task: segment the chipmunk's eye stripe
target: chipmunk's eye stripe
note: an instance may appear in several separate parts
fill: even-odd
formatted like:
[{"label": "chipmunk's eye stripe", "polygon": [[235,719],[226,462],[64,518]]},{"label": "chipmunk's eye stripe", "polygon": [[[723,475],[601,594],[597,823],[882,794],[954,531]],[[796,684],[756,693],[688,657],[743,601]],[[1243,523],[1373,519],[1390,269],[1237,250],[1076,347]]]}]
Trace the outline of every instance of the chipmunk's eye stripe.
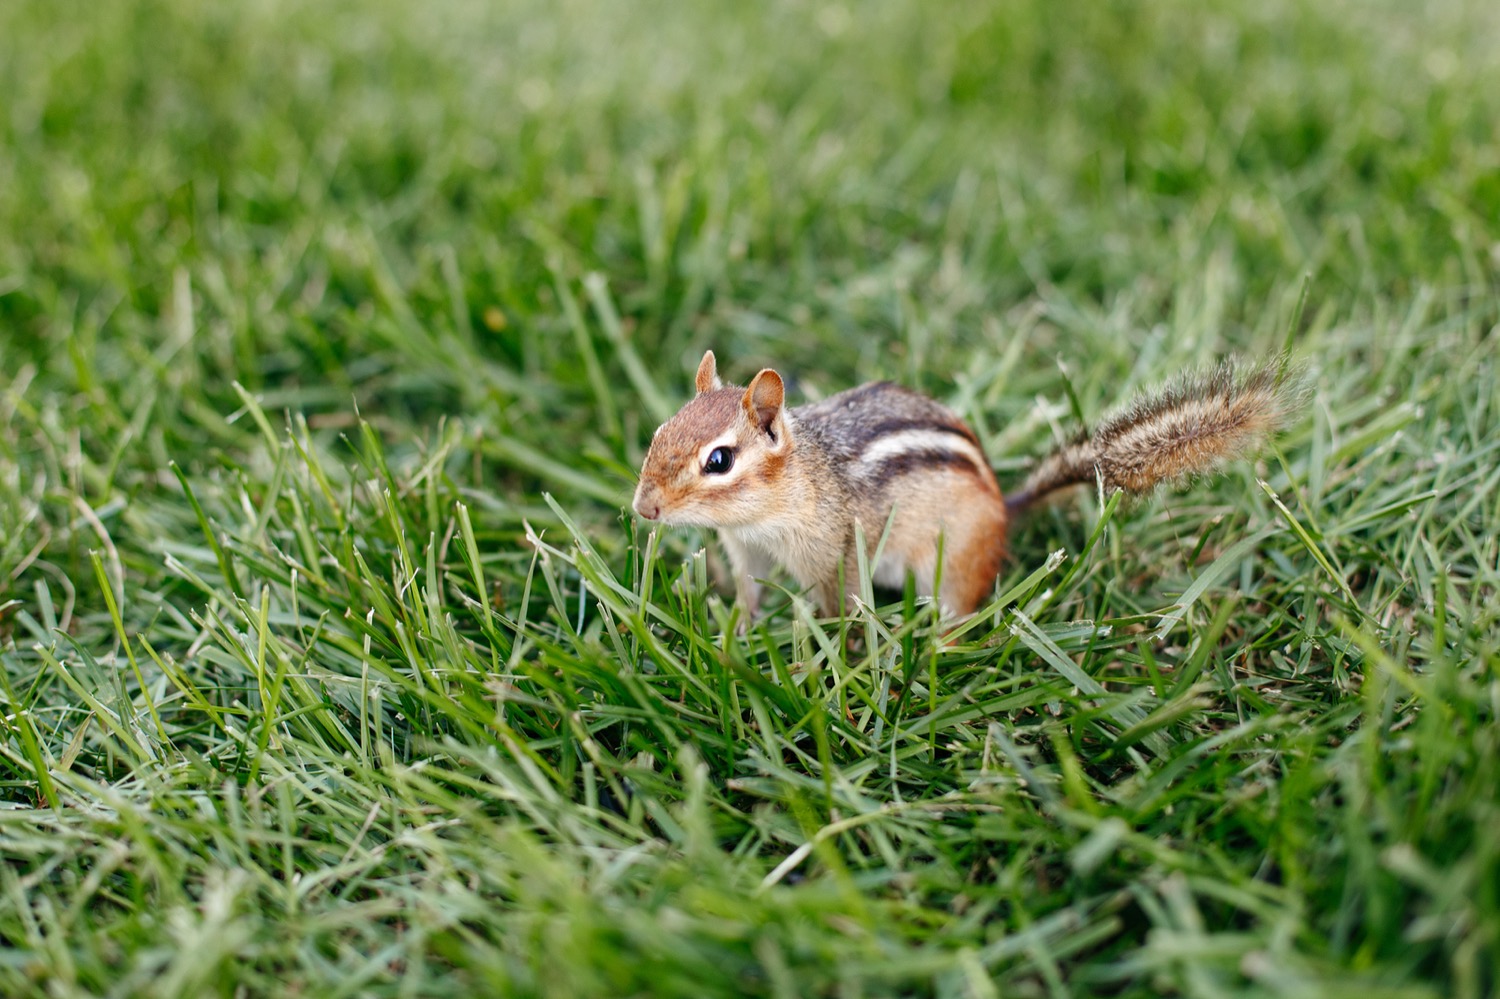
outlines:
[{"label": "chipmunk's eye stripe", "polygon": [[727,473],[732,468],[734,460],[734,449],[727,447],[716,447],[710,452],[704,466],[704,474],[721,475]]}]

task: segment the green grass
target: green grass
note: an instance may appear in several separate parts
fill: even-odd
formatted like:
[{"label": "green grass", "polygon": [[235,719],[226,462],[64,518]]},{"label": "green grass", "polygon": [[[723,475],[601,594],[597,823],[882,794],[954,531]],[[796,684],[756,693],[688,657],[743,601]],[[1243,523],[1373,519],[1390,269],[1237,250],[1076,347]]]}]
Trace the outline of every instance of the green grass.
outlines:
[{"label": "green grass", "polygon": [[[416,995],[1457,996],[1500,994],[1500,334],[1500,22],[1491,3],[1332,0],[823,4],[399,2],[0,4],[0,995]],[[1133,508],[1082,496],[1023,525],[994,605],[947,639],[924,608],[898,598],[843,622],[817,622],[800,596],[777,596],[764,623],[738,639],[695,531],[643,532],[623,513],[650,430],[685,394],[704,347],[738,380],[774,362],[802,400],[882,376],[940,395],[970,418],[1007,483],[1072,423],[1139,387],[1232,352],[1266,356],[1288,343],[1313,373],[1310,411],[1263,462]]]}]

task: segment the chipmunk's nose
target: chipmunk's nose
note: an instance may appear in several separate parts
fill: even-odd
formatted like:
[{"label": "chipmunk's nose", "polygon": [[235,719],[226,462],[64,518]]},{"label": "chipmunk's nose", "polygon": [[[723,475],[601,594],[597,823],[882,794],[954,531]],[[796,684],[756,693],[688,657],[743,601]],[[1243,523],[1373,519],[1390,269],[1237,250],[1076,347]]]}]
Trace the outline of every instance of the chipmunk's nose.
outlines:
[{"label": "chipmunk's nose", "polygon": [[649,488],[643,482],[638,488],[633,500],[633,508],[637,515],[644,519],[653,521],[659,519],[661,511],[660,499],[655,490]]}]

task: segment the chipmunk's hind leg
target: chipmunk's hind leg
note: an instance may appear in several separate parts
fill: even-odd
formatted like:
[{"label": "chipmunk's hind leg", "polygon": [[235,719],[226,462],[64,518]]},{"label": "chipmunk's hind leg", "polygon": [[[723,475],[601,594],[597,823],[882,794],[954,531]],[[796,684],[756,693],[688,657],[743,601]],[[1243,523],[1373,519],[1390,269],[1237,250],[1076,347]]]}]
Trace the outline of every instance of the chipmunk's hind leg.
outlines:
[{"label": "chipmunk's hind leg", "polygon": [[[911,482],[897,510],[874,579],[880,585],[900,589],[908,572],[912,573],[919,595],[938,597],[946,613],[962,616],[971,613],[992,589],[1004,556],[1007,511],[998,489],[961,471],[928,475]],[[943,563],[940,580],[937,571],[937,553],[941,545]]]},{"label": "chipmunk's hind leg", "polygon": [[1005,504],[996,497],[994,502],[964,511],[966,516],[950,524],[943,538],[943,569],[941,577],[939,598],[945,612],[961,616],[971,614],[992,592],[1004,558],[1007,523]]}]

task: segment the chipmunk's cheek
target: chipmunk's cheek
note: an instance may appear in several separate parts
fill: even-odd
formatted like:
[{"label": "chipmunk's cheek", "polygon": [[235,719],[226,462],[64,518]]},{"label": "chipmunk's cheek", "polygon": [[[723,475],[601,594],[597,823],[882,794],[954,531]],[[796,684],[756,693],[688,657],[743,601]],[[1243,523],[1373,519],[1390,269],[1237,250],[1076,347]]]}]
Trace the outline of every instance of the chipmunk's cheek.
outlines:
[{"label": "chipmunk's cheek", "polygon": [[675,512],[679,519],[677,523],[708,527],[720,527],[736,525],[745,521],[746,512],[737,497],[721,495],[708,500],[699,500],[686,502]]},{"label": "chipmunk's cheek", "polygon": [[690,501],[680,502],[663,503],[659,520],[664,524],[676,526],[689,526],[701,523],[702,518],[698,515]]}]

